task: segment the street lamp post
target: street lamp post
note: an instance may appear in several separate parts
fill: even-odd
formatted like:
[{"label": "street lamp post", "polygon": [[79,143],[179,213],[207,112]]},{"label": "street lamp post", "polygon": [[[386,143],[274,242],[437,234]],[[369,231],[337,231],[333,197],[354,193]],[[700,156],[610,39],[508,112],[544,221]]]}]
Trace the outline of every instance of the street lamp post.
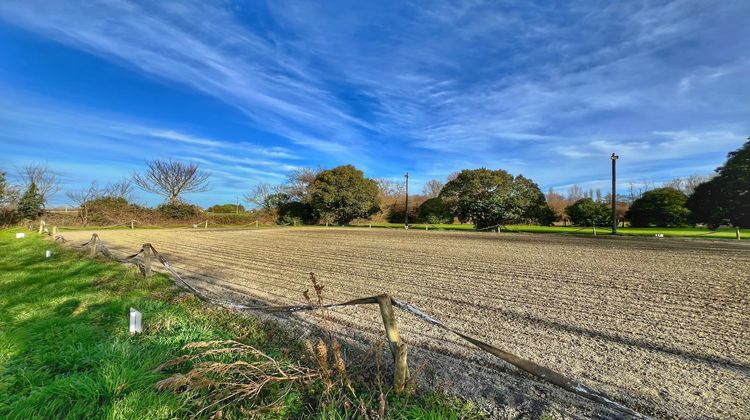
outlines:
[{"label": "street lamp post", "polygon": [[617,234],[617,225],[616,202],[616,161],[620,157],[613,152],[611,156],[612,166],[612,187],[611,196],[612,218],[612,222],[611,229],[613,235]]},{"label": "street lamp post", "polygon": [[409,202],[409,176],[408,171],[405,175],[405,190],[406,194],[405,203],[405,223],[404,225],[405,229],[408,229],[408,212],[409,206],[408,208]]}]

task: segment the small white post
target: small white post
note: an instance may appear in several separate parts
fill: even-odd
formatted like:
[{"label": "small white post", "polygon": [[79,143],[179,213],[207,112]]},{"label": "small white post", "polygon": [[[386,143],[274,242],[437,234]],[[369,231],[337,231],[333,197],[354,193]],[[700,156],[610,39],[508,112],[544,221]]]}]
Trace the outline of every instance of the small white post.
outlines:
[{"label": "small white post", "polygon": [[258,228],[259,226],[259,222],[257,219],[255,222],[255,227]]},{"label": "small white post", "polygon": [[129,330],[131,336],[138,333],[142,333],[142,314],[131,306],[130,311],[130,321]]},{"label": "small white post", "polygon": [[326,221],[326,227],[328,227],[329,223],[330,222]]},{"label": "small white post", "polygon": [[134,222],[135,221],[131,220],[131,230],[134,229]]},{"label": "small white post", "polygon": [[736,228],[736,238],[737,240],[741,240],[741,237],[740,228],[738,225]]},{"label": "small white post", "polygon": [[593,230],[593,235],[596,236],[597,236],[596,230],[596,226],[592,226]]},{"label": "small white post", "polygon": [[17,233],[16,234],[16,239],[21,239],[25,238],[25,233],[21,232]]},{"label": "small white post", "polygon": [[206,220],[205,223],[205,227],[207,230],[208,224],[208,220]]},{"label": "small white post", "polygon": [[51,250],[46,250],[45,255],[46,258],[50,258],[51,256]]},{"label": "small white post", "polygon": [[372,224],[370,222],[369,224],[369,228],[372,228]]},{"label": "small white post", "polygon": [[425,229],[427,232],[428,228],[428,225],[425,225]]}]

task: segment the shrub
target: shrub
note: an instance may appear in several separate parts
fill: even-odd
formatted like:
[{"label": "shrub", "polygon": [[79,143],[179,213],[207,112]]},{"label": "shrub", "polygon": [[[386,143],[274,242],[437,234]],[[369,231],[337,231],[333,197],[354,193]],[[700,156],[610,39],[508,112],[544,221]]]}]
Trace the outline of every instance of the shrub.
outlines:
[{"label": "shrub", "polygon": [[313,224],[317,222],[312,207],[307,204],[295,201],[278,204],[277,210],[277,222],[281,224]]},{"label": "shrub", "polygon": [[34,220],[41,214],[44,201],[44,199],[40,192],[39,192],[35,183],[31,182],[27,190],[21,198],[18,204],[17,211],[19,216],[23,218]]},{"label": "shrub", "polygon": [[350,165],[345,165],[328,170],[322,171],[318,173],[313,184],[313,190],[310,203],[317,219],[330,220],[338,224],[345,224],[356,218],[365,218],[379,212],[379,187],[375,181],[364,177],[363,172]]},{"label": "shrub", "polygon": [[171,219],[189,219],[194,217],[201,213],[201,210],[196,206],[185,203],[176,203],[174,204],[168,203],[157,206],[157,211],[163,215]]},{"label": "shrub", "polygon": [[238,214],[238,206],[239,208],[239,213],[245,213],[245,207],[241,205],[228,203],[230,204],[223,204],[221,205],[217,204],[210,207],[205,210],[213,213],[231,213]]},{"label": "shrub", "polygon": [[659,226],[660,227],[671,227],[685,225],[690,212],[685,206],[687,199],[685,194],[673,188],[665,187],[645,192],[642,197],[634,201],[626,215],[632,226],[637,227]]},{"label": "shrub", "polygon": [[611,224],[611,209],[605,204],[597,202],[588,197],[577,200],[574,204],[566,207],[566,212],[572,223],[579,226],[607,226]]},{"label": "shrub", "polygon": [[447,204],[439,197],[435,197],[427,200],[419,207],[419,219],[426,223],[435,224],[444,224],[453,223],[453,216]]}]

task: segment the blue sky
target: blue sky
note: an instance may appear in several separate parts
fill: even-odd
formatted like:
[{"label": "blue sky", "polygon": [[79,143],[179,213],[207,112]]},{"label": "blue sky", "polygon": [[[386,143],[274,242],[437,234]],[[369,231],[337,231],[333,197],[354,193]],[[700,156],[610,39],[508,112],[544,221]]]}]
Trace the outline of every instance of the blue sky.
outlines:
[{"label": "blue sky", "polygon": [[[542,188],[566,189],[571,183],[608,190],[611,151],[618,152],[620,184],[709,173],[750,135],[750,1],[723,1],[529,2],[302,2],[181,1],[173,2],[3,0],[0,7],[0,167],[9,172],[27,162],[47,162],[64,180],[64,190],[117,180],[141,168],[145,160],[170,158],[196,161],[211,173],[212,192],[186,196],[200,205],[234,201],[257,182],[281,182],[290,169],[353,163],[370,176],[399,180],[409,170],[415,192],[424,182],[464,168],[501,168],[533,178]],[[139,192],[139,201],[156,205],[158,198]],[[52,204],[65,203],[62,191]]]}]

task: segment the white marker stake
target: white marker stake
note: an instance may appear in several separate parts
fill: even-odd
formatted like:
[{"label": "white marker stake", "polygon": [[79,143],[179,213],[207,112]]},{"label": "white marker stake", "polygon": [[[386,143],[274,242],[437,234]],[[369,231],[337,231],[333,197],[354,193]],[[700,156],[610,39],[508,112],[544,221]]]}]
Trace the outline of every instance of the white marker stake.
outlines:
[{"label": "white marker stake", "polygon": [[142,314],[138,311],[131,307],[130,310],[130,324],[129,331],[131,335],[138,333],[142,333]]},{"label": "white marker stake", "polygon": [[21,233],[23,232],[19,233],[16,233],[16,239],[20,239],[25,238],[25,233]]},{"label": "white marker stake", "polygon": [[46,250],[45,255],[46,258],[50,258],[52,253],[51,254],[51,250]]}]

